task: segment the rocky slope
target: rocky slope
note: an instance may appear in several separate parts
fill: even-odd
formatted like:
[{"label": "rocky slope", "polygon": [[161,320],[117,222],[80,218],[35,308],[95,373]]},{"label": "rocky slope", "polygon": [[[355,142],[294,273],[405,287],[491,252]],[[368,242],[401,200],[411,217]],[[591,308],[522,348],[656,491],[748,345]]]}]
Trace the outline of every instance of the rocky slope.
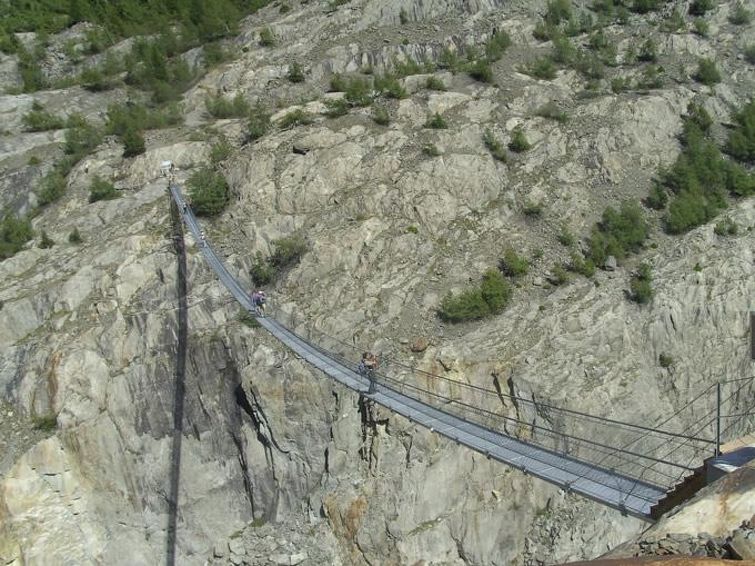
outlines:
[{"label": "rocky slope", "polygon": [[[741,227],[737,237],[718,237],[710,224],[674,238],[656,230],[641,258],[655,267],[655,302],[642,308],[624,298],[635,259],[615,270],[553,288],[547,281],[550,268],[571,253],[557,241],[562,225],[585,236],[605,205],[646,195],[657,167],[671,163],[680,150],[677,137],[688,101],[696,100],[720,123],[755,90],[755,68],[738,58],[743,46],[755,40],[754,25],[734,27],[727,18],[735,3],[726,1],[709,15],[711,38],[659,32],[657,14],[609,28],[621,54],[648,34],[656,35],[667,78],[663,86],[644,93],[583,92],[583,80],[571,69],[546,82],[518,72],[520,65],[550,48],[531,37],[543,2],[353,1],[334,10],[319,2],[292,3],[287,14],[272,5],[247,21],[235,44],[239,58],[210,73],[184,97],[185,126],[148,134],[146,154],[126,160],[116,139],[108,139],[72,171],[65,197],[33,219],[58,243],[49,250],[31,246],[0,264],[0,394],[20,426],[43,436],[31,419],[57,417],[57,429],[43,440],[29,435],[0,467],[0,556],[5,563],[152,564],[170,555],[170,481],[180,469],[176,555],[181,563],[220,562],[386,564],[539,564],[596,557],[644,528],[643,524],[488,460],[368,403],[325,379],[260,331],[237,321],[238,309],[189,245],[189,347],[184,397],[175,395],[177,272],[170,236],[169,202],[157,170],[162,159],[175,161],[181,181],[207,159],[212,141],[222,131],[236,149],[221,166],[235,197],[225,214],[207,225],[208,236],[245,282],[254,252],[268,253],[273,240],[300,230],[311,249],[272,291],[275,311],[303,331],[309,324],[360,349],[374,349],[453,379],[488,386],[499,377],[524,396],[633,422],[657,422],[716,379],[754,375],[748,349],[748,317],[755,295],[755,200],[738,200],[727,214]],[[465,74],[439,73],[449,91],[427,92],[422,75],[404,79],[410,98],[388,102],[391,125],[375,125],[366,109],[288,129],[278,128],[253,144],[245,144],[242,120],[213,121],[203,109],[206,93],[239,94],[279,108],[275,121],[297,106],[318,115],[331,73],[388,65],[394,57],[437,57],[443,47],[483,42],[494,29],[506,29],[514,42],[494,68],[496,86],[474,81]],[[73,87],[64,91],[0,97],[4,126],[0,202],[22,211],[36,203],[30,188],[59,152],[60,135],[23,133],[19,118],[37,98],[64,113],[79,109],[94,120],[109,101],[126,97],[120,90],[96,95]],[[434,312],[445,293],[460,290],[498,260],[507,245],[536,260],[504,314],[479,323],[451,326],[440,323]],[[504,163],[492,159],[481,138],[487,127],[504,141],[519,124],[534,147]],[[699,56],[714,57],[725,75],[722,84],[707,88],[689,80]],[[121,199],[87,204],[88,186],[94,174],[116,180]],[[571,117],[566,124],[537,116],[538,108],[552,100]],[[184,409],[180,459],[172,452],[177,399]],[[284,78],[293,59],[305,67],[306,82],[292,85]],[[439,131],[421,127],[433,112],[442,112],[450,127]],[[533,220],[521,212],[531,202],[543,202],[543,217]],[[260,30],[272,28],[278,46],[259,47]],[[75,226],[85,239],[81,246],[66,241]],[[674,357],[671,369],[658,367],[660,352]],[[419,337],[429,345],[419,353],[408,347]],[[45,157],[41,165],[27,165],[30,155]],[[436,145],[439,157],[425,154],[426,144]]]}]

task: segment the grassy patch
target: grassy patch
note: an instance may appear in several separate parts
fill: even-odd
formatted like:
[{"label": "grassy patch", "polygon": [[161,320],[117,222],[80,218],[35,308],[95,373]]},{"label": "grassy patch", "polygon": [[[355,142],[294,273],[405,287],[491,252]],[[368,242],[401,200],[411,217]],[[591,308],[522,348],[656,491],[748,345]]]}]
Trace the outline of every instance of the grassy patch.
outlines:
[{"label": "grassy patch", "polygon": [[445,296],[437,313],[442,320],[454,323],[481,319],[501,312],[509,302],[513,292],[511,285],[506,281],[498,270],[490,269],[483,274],[481,283],[477,286],[456,295],[449,294]]}]

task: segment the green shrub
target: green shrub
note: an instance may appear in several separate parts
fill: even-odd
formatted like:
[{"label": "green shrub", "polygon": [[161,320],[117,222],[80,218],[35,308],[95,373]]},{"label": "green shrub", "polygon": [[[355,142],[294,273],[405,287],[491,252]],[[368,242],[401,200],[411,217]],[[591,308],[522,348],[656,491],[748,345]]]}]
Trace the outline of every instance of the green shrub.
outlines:
[{"label": "green shrub", "polygon": [[755,65],[755,43],[747,45],[744,49],[744,55],[746,60],[751,64]]},{"label": "green shrub", "polygon": [[566,224],[563,224],[557,236],[557,239],[560,244],[568,248],[574,246],[576,242],[575,237]]},{"label": "green shrub", "polygon": [[548,41],[551,37],[553,35],[559,31],[557,27],[550,25],[543,21],[539,21],[535,26],[533,30],[533,37],[539,41],[543,42]]},{"label": "green shrub", "polygon": [[568,282],[570,278],[568,273],[564,267],[560,265],[555,265],[551,270],[551,275],[548,280],[553,284],[557,286],[563,285]]},{"label": "green shrub", "polygon": [[507,160],[507,156],[506,151],[503,145],[494,135],[490,129],[486,129],[483,134],[483,141],[486,147],[494,158],[505,163]]},{"label": "green shrub", "polygon": [[684,17],[678,8],[679,7],[674,7],[671,13],[664,21],[661,27],[662,30],[668,33],[673,33],[682,30],[686,29],[686,25]]},{"label": "green shrub", "polygon": [[250,110],[249,104],[239,92],[233,99],[228,99],[219,94],[214,96],[209,96],[205,99],[205,103],[207,110],[213,117],[221,119],[236,118],[240,118],[249,114]]},{"label": "green shrub", "polygon": [[737,235],[739,231],[739,227],[732,219],[728,218],[724,218],[715,225],[714,230],[714,234],[721,236],[733,236]]},{"label": "green shrub", "polygon": [[714,0],[693,0],[689,6],[688,11],[690,15],[701,16],[705,15],[705,13],[715,8],[715,4]]},{"label": "green shrub", "polygon": [[527,65],[522,71],[532,76],[537,78],[549,80],[556,77],[556,68],[552,60],[548,57],[540,57]]},{"label": "green shrub", "polygon": [[485,45],[485,56],[488,61],[493,62],[500,60],[504,52],[511,44],[511,39],[507,33],[501,30],[494,33]]},{"label": "green shrub", "polygon": [[447,124],[443,116],[436,112],[429,118],[424,125],[424,127],[434,129],[447,129]]},{"label": "green shrub", "polygon": [[503,310],[509,301],[513,292],[511,285],[506,281],[498,270],[488,269],[483,276],[481,284],[477,287],[463,292],[455,296],[449,293],[442,301],[438,313],[442,320],[454,323],[472,320],[478,320],[497,313]]},{"label": "green shrub", "polygon": [[701,58],[699,61],[698,68],[694,76],[697,81],[709,86],[711,86],[721,81],[721,76],[713,60],[706,58]]},{"label": "green shrub", "polygon": [[611,80],[611,88],[612,92],[617,94],[631,89],[632,84],[630,77],[616,77]]},{"label": "green shrub", "polygon": [[645,200],[645,204],[650,208],[657,210],[661,210],[665,208],[668,202],[668,194],[662,186],[658,184],[654,184],[648,196]]},{"label": "green shrub", "polygon": [[[358,106],[362,107],[372,105],[372,90],[369,81],[358,77],[354,77],[344,81],[343,87],[342,91],[347,102],[353,106]],[[331,86],[333,84],[331,80]]]},{"label": "green shrub", "polygon": [[177,104],[171,104],[161,108],[149,108],[143,104],[129,101],[123,104],[113,104],[108,107],[105,127],[106,133],[121,136],[129,129],[144,130],[165,128],[182,123],[181,109]]},{"label": "green shrub", "polygon": [[564,123],[568,121],[568,116],[566,112],[560,109],[555,102],[549,102],[538,108],[535,115],[545,118],[554,120],[561,123]]},{"label": "green shrub", "polygon": [[112,89],[115,85],[114,81],[103,73],[99,68],[91,67],[84,70],[79,77],[79,81],[82,87],[91,92],[100,92]]},{"label": "green shrub", "polygon": [[276,42],[275,36],[270,28],[266,27],[260,31],[260,36],[259,45],[266,47],[274,46]]},{"label": "green shrub", "polygon": [[696,188],[681,190],[670,203],[668,212],[664,219],[666,230],[672,234],[682,233],[702,224],[715,217],[724,206],[724,201],[722,196],[715,194],[706,194],[701,190]]},{"label": "green shrub", "polygon": [[102,200],[111,200],[119,197],[120,194],[112,183],[110,183],[102,179],[99,176],[95,176],[90,185],[90,189],[89,202],[91,203]]},{"label": "green shrub", "polygon": [[66,122],[61,118],[49,112],[45,111],[42,105],[35,101],[32,106],[32,110],[23,116],[22,120],[27,131],[35,132],[62,129]]},{"label": "green shrub", "polygon": [[489,83],[493,83],[493,72],[489,62],[484,59],[478,59],[469,63],[466,67],[467,73],[474,79],[481,82]]},{"label": "green shrub", "polygon": [[553,46],[551,58],[554,61],[565,65],[569,65],[575,62],[577,58],[578,52],[576,48],[569,38],[561,34],[555,34],[552,39]]},{"label": "green shrub", "polygon": [[594,227],[589,241],[590,257],[596,265],[603,265],[610,254],[618,259],[624,258],[627,254],[639,251],[648,235],[648,226],[643,216],[642,210],[638,204],[630,201],[625,201],[618,212],[612,207],[606,208],[599,223]]},{"label": "green shrub", "polygon": [[32,419],[33,426],[35,430],[46,432],[50,432],[54,431],[57,427],[57,416],[54,414],[47,414],[49,415],[37,416],[33,416]]},{"label": "green shrub", "polygon": [[740,111],[735,113],[733,117],[735,125],[734,129],[730,131],[726,147],[726,151],[731,155],[737,159],[746,162],[755,162],[755,98],[746,103]]},{"label": "green shrub", "polygon": [[40,249],[47,249],[51,248],[55,245],[55,241],[51,239],[44,229],[41,233],[41,239],[39,245]]},{"label": "green shrub", "polygon": [[67,125],[68,127],[65,133],[64,153],[73,156],[78,160],[82,158],[98,146],[102,140],[102,133],[99,128],[87,122],[84,118],[79,115],[73,115],[68,118]]},{"label": "green shrub", "polygon": [[121,140],[124,146],[123,157],[133,157],[144,153],[146,149],[145,146],[145,141],[142,133],[134,128],[128,128],[121,136]]},{"label": "green shrub", "polygon": [[65,176],[58,171],[54,169],[41,179],[37,194],[38,202],[40,206],[44,206],[58,200],[65,194],[67,185]]},{"label": "green shrub", "polygon": [[743,3],[739,1],[729,17],[730,24],[738,25],[742,25],[749,24],[752,19],[752,13],[746,9]]},{"label": "green shrub", "polygon": [[637,58],[637,60],[645,62],[656,62],[658,58],[657,45],[653,39],[649,38],[641,45]]},{"label": "green shrub", "polygon": [[422,150],[425,155],[432,157],[436,157],[441,155],[440,151],[436,145],[431,143],[428,143],[423,146]]},{"label": "green shrub", "polygon": [[518,126],[513,129],[511,136],[511,139],[507,147],[512,151],[519,153],[527,151],[532,147],[528,141],[521,126]]},{"label": "green shrub", "polygon": [[288,267],[297,264],[308,249],[308,245],[304,237],[298,233],[293,235],[272,241],[273,251],[269,260],[270,264],[279,271]]},{"label": "green shrub", "polygon": [[76,244],[82,243],[83,240],[77,227],[73,227],[75,228],[69,233],[68,239],[69,243]]},{"label": "green shrub", "polygon": [[399,15],[399,20],[401,24],[401,25],[405,25],[408,21],[408,14],[403,6],[400,10]]},{"label": "green shrub", "polygon": [[188,179],[187,184],[189,188],[190,199],[192,208],[197,215],[202,216],[211,216],[216,215],[223,211],[230,199],[230,191],[227,183],[223,175],[208,167],[203,167],[197,171]]},{"label": "green shrub", "polygon": [[375,106],[372,110],[371,116],[374,122],[379,125],[387,126],[390,122],[390,117],[388,111],[385,107],[381,106]]},{"label": "green shrub", "polygon": [[260,103],[257,103],[250,112],[247,125],[248,135],[248,141],[254,141],[264,136],[268,131],[270,127],[270,115]]},{"label": "green shrub", "polygon": [[522,210],[525,216],[534,218],[542,216],[543,204],[540,202],[536,202],[526,201]]},{"label": "green shrub", "polygon": [[215,144],[210,148],[210,160],[213,164],[217,164],[227,159],[232,154],[233,146],[223,137]]},{"label": "green shrub", "polygon": [[632,278],[630,283],[631,299],[639,304],[646,304],[652,301],[654,295],[654,291],[652,285],[652,270],[649,264],[643,262],[639,267],[638,271]]},{"label": "green shrub", "polygon": [[653,11],[655,11],[659,9],[664,0],[634,0],[631,7],[632,11],[643,14]]},{"label": "green shrub", "polygon": [[417,226],[415,225],[411,225],[406,228],[406,230],[407,232],[413,234],[418,234],[419,230]]},{"label": "green shrub", "polygon": [[658,360],[659,364],[662,368],[667,369],[674,365],[674,360],[672,356],[666,353],[661,353]]},{"label": "green shrub", "polygon": [[447,69],[455,74],[461,70],[463,66],[462,60],[457,52],[448,47],[444,47],[438,59],[438,66],[443,69]]},{"label": "green shrub", "polygon": [[564,21],[569,21],[572,17],[572,11],[571,0],[549,0],[546,13],[543,18],[546,23],[555,26]]},{"label": "green shrub", "polygon": [[504,255],[499,262],[499,269],[506,275],[512,277],[518,277],[527,274],[529,267],[529,263],[526,258],[519,256],[512,248],[508,248],[504,251]]},{"label": "green shrub", "polygon": [[232,54],[228,51],[218,42],[210,43],[203,46],[203,56],[205,65],[209,68],[214,67],[228,60],[232,59]]},{"label": "green shrub", "polygon": [[400,99],[406,98],[408,94],[396,76],[390,73],[386,73],[375,77],[374,82],[374,89],[389,98]]},{"label": "green shrub", "polygon": [[664,69],[659,65],[647,65],[643,71],[642,75],[637,83],[637,88],[643,90],[655,89],[663,87],[663,77]]},{"label": "green shrub", "polygon": [[595,274],[596,268],[595,264],[590,258],[586,258],[578,253],[572,253],[568,266],[569,270],[582,275],[590,279]]},{"label": "green shrub", "polygon": [[708,22],[702,18],[696,18],[693,23],[694,28],[694,32],[698,35],[702,37],[708,37],[710,30]]},{"label": "green shrub", "polygon": [[305,81],[305,77],[304,72],[301,66],[298,62],[294,62],[289,65],[287,77],[288,80],[293,83],[301,83]]},{"label": "green shrub", "polygon": [[26,243],[33,238],[33,231],[29,217],[19,218],[6,213],[0,223],[0,261],[11,257],[21,250]]},{"label": "green shrub", "polygon": [[442,91],[446,91],[447,88],[443,81],[439,78],[434,76],[429,76],[426,81],[425,88],[429,90]]},{"label": "green shrub", "polygon": [[264,257],[258,250],[253,258],[250,270],[250,275],[255,286],[263,286],[268,284],[274,280],[276,275],[276,270]]},{"label": "green shrub", "polygon": [[713,120],[705,108],[702,106],[693,102],[690,102],[687,107],[687,115],[685,120],[694,124],[698,127],[701,132],[706,133],[708,132],[713,124]]},{"label": "green shrub", "polygon": [[287,128],[302,125],[310,125],[314,120],[312,115],[300,108],[289,112],[280,119],[279,124],[281,128]]}]

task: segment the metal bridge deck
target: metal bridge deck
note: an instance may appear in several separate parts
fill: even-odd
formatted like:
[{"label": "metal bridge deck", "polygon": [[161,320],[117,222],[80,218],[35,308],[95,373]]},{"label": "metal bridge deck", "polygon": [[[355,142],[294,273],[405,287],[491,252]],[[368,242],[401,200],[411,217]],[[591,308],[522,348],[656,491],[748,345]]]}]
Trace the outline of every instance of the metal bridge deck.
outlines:
[{"label": "metal bridge deck", "polygon": [[[382,384],[377,384],[376,392],[368,395],[370,399],[411,420],[487,456],[551,483],[642,519],[650,520],[650,508],[667,493],[663,488],[639,481],[519,440],[452,415]],[[272,318],[265,317],[256,319],[271,334],[313,366],[350,389],[366,394],[369,382],[354,370],[311,344]],[[231,275],[210,246],[202,242],[202,230],[191,210],[182,208],[185,202],[177,185],[171,184],[171,193],[189,229],[197,241],[206,260],[221,281],[245,309],[254,312],[250,296]]]}]

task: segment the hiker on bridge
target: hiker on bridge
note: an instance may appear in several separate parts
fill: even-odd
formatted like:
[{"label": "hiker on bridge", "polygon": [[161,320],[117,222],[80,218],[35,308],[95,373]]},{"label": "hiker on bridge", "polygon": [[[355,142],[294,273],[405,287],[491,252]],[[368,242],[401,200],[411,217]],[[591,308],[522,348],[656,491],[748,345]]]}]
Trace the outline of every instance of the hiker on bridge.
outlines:
[{"label": "hiker on bridge", "polygon": [[256,290],[251,294],[251,299],[257,316],[264,317],[264,306],[266,302],[266,295],[264,291],[260,290]]},{"label": "hiker on bridge", "polygon": [[369,380],[369,387],[368,394],[371,394],[375,392],[375,372],[379,365],[379,360],[377,356],[371,352],[364,352],[357,368],[359,374],[368,378]]}]

